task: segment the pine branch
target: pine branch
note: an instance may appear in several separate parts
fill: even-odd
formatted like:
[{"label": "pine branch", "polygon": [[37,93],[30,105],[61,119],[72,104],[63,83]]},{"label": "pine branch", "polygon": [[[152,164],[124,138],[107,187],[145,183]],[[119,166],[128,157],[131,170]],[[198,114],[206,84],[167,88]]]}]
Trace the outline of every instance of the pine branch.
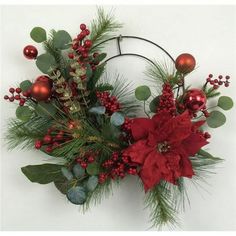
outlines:
[{"label": "pine branch", "polygon": [[157,227],[160,229],[165,225],[170,225],[170,227],[174,227],[178,226],[178,220],[176,216],[176,208],[172,193],[167,182],[162,182],[157,185],[157,186],[150,190],[146,193],[145,203],[147,208],[149,208],[151,212],[150,215],[150,219],[152,223],[152,227]]},{"label": "pine branch", "polygon": [[104,46],[96,46],[96,45],[109,38],[112,37],[114,32],[115,32],[122,27],[122,24],[119,23],[115,20],[113,15],[111,11],[109,14],[106,14],[104,10],[104,9],[99,7],[97,10],[97,19],[94,19],[91,24],[91,31],[90,38],[92,41],[94,45],[94,46],[92,49],[92,51],[99,50]]}]

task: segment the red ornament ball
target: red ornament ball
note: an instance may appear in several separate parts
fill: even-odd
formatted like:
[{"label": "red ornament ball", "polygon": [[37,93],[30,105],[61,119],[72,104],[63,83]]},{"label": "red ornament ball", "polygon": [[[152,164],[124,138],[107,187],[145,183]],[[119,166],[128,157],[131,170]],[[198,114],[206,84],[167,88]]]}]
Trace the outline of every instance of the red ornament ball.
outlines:
[{"label": "red ornament ball", "polygon": [[195,59],[192,55],[187,53],[182,53],[184,54],[179,55],[176,60],[175,62],[175,66],[178,72],[185,74],[189,73],[194,70],[196,63]]},{"label": "red ornament ball", "polygon": [[206,101],[207,101],[205,93],[202,90],[198,89],[190,89],[192,90],[188,90],[184,98],[184,103],[185,107],[193,112],[195,112],[199,111],[204,108],[205,104],[206,106]]},{"label": "red ornament ball", "polygon": [[38,50],[36,49],[37,48],[31,45],[26,46],[23,50],[23,53],[26,58],[29,59],[34,59],[36,58],[38,54]]},{"label": "red ornament ball", "polygon": [[53,86],[53,82],[52,79],[51,79],[47,76],[46,75],[42,75],[42,76],[37,77],[35,81],[36,82],[44,82],[49,84],[51,88]]},{"label": "red ornament ball", "polygon": [[38,101],[44,101],[48,100],[49,97],[50,99],[51,93],[52,95],[51,86],[46,82],[39,81],[37,82],[36,82],[32,85],[31,90],[31,96],[37,100]]}]

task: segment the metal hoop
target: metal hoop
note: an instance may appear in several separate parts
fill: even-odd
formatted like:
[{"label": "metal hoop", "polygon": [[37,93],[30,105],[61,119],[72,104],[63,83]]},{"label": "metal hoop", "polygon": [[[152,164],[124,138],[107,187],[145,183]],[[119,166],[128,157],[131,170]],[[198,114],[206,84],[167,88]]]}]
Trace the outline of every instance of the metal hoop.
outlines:
[{"label": "metal hoop", "polygon": [[149,43],[157,47],[161,50],[170,58],[173,63],[175,63],[175,61],[173,58],[164,48],[150,40],[141,37],[133,36],[124,36],[120,35],[120,36],[110,38],[101,42],[93,47],[94,48],[95,48],[109,41],[115,40],[117,41],[118,53],[118,54],[107,59],[106,60],[105,62],[107,62],[115,58],[123,56],[134,56],[142,58],[146,60],[155,66],[155,63],[150,59],[142,55],[134,53],[122,53],[121,46],[121,42],[124,38],[131,39],[136,39],[144,41]]}]

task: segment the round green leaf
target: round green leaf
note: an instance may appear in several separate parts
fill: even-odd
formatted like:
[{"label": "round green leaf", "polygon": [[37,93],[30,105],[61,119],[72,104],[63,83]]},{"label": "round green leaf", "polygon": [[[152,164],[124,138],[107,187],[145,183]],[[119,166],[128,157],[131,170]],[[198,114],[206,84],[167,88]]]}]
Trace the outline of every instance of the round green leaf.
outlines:
[{"label": "round green leaf", "polygon": [[68,49],[70,46],[71,41],[72,43],[72,39],[68,32],[67,32],[63,30],[58,30],[60,31],[57,31],[54,37],[54,38],[53,42],[55,47],[62,50],[64,49]]},{"label": "round green leaf", "polygon": [[99,167],[98,163],[94,162],[90,164],[89,164],[87,168],[86,169],[87,173],[92,176],[95,175],[99,174]]},{"label": "round green leaf", "polygon": [[222,112],[218,111],[212,111],[209,116],[206,120],[209,127],[213,128],[217,128],[221,126],[226,122],[226,118],[224,114]]},{"label": "round green leaf", "polygon": [[151,91],[149,87],[145,85],[141,86],[140,86],[136,88],[135,93],[136,98],[141,101],[146,101],[151,95]]},{"label": "round green leaf", "polygon": [[62,173],[64,176],[64,178],[65,176],[67,180],[72,180],[73,178],[73,173],[72,175],[71,171],[69,171],[66,167],[62,167],[61,169]]},{"label": "round green leaf", "polygon": [[81,165],[77,164],[73,167],[73,172],[76,177],[76,178],[80,178],[84,176],[85,172],[85,169],[82,168]]},{"label": "round green leaf", "polygon": [[158,104],[159,104],[159,96],[158,96],[154,98],[149,105],[150,111],[154,113],[156,113]]},{"label": "round green leaf", "polygon": [[36,62],[36,64],[39,70],[44,73],[47,74],[51,72],[52,70],[56,68],[57,64],[54,57],[51,55],[47,53],[46,53],[44,54],[43,54],[37,57]]},{"label": "round green leaf", "polygon": [[24,80],[26,81],[22,81],[20,84],[20,87],[23,92],[28,91],[26,90],[30,89],[31,85],[32,87],[32,82],[28,80]]},{"label": "round green leaf", "polygon": [[57,110],[51,103],[39,102],[38,103],[35,107],[35,110],[38,115],[42,117],[52,117],[56,114]]},{"label": "round green leaf", "polygon": [[221,96],[218,101],[218,104],[217,105],[224,110],[230,110],[233,106],[233,101],[230,97],[226,96]]},{"label": "round green leaf", "polygon": [[113,113],[110,119],[111,124],[113,124],[115,126],[120,126],[124,123],[125,119],[124,117],[121,113],[117,112]]},{"label": "round green leaf", "polygon": [[39,27],[34,27],[30,33],[31,38],[36,42],[39,43],[46,41],[47,37],[46,35],[46,31],[43,28]]},{"label": "round green leaf", "polygon": [[88,191],[94,191],[98,184],[98,177],[96,176],[93,176],[89,177],[89,178],[86,184],[86,187]]},{"label": "round green leaf", "polygon": [[28,121],[31,117],[33,112],[30,110],[28,106],[19,106],[16,110],[16,117],[21,120],[24,121]]},{"label": "round green leaf", "polygon": [[86,193],[85,188],[84,188],[80,186],[75,186],[77,187],[73,187],[68,190],[67,195],[68,200],[72,203],[78,205],[82,205],[86,200]]}]

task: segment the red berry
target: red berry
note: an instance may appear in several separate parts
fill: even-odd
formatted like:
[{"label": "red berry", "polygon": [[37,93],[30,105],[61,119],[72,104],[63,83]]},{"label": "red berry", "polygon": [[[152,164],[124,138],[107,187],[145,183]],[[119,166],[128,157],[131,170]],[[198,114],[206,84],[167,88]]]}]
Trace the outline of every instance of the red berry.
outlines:
[{"label": "red berry", "polygon": [[221,75],[219,75],[218,78],[221,79],[224,77]]},{"label": "red berry", "polygon": [[74,58],[74,54],[73,53],[69,53],[68,56],[71,60],[72,59]]},{"label": "red berry", "polygon": [[84,53],[85,52],[85,48],[83,46],[79,46],[78,49],[78,50],[80,53]]},{"label": "red berry", "polygon": [[86,29],[86,25],[85,24],[81,24],[80,27],[81,30],[85,30]]},{"label": "red berry", "polygon": [[85,40],[84,45],[85,47],[90,48],[92,45],[92,41],[90,40]]},{"label": "red berry", "polygon": [[78,44],[77,43],[73,45],[72,48],[73,50],[77,50],[78,48]]},{"label": "red berry", "polygon": [[9,98],[9,101],[12,102],[14,101],[14,97],[13,96]]},{"label": "red berry", "polygon": [[9,91],[10,93],[14,93],[15,91],[15,89],[14,88],[10,88]]},{"label": "red berry", "polygon": [[100,54],[96,52],[95,52],[93,55],[94,59],[95,58]]},{"label": "red berry", "polygon": [[47,143],[51,143],[52,141],[52,137],[49,135],[45,135],[43,139],[44,142]]},{"label": "red berry", "polygon": [[4,97],[5,100],[8,100],[9,98],[8,94],[7,96],[6,94]]},{"label": "red berry", "polygon": [[92,156],[91,155],[88,159],[88,162],[91,163],[95,161],[95,158]]},{"label": "red berry", "polygon": [[214,85],[213,88],[214,90],[215,88],[215,90],[219,88],[219,86],[218,85]]},{"label": "red berry", "polygon": [[40,140],[36,140],[35,143],[35,147],[36,149],[40,149],[42,146],[42,141]]},{"label": "red berry", "polygon": [[21,93],[22,89],[21,91],[21,88],[16,88],[16,93]]},{"label": "red berry", "polygon": [[229,87],[229,82],[225,82],[225,87]]},{"label": "red berry", "polygon": [[90,33],[91,32],[87,29],[85,29],[85,30],[87,37]]},{"label": "red berry", "polygon": [[211,74],[210,73],[208,77],[211,78],[214,76]]},{"label": "red berry", "polygon": [[84,52],[83,54],[82,52],[82,57],[85,58],[89,57],[88,56],[88,53]]},{"label": "red berry", "polygon": [[87,163],[85,162],[83,162],[80,164],[82,168],[86,169],[87,167]]},{"label": "red berry", "polygon": [[231,77],[227,75],[225,78],[227,79],[225,80],[229,80],[230,78]]},{"label": "red berry", "polygon": [[49,153],[52,152],[53,148],[52,146],[47,146],[49,147],[46,147],[45,151]]}]

